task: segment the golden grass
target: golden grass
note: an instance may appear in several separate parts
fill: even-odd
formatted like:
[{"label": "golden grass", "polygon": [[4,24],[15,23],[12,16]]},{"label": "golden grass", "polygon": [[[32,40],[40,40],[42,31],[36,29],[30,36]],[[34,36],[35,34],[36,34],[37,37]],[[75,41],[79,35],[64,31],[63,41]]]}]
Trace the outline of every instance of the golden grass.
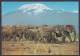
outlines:
[{"label": "golden grass", "polygon": [[[79,55],[79,42],[70,43],[56,44],[42,44],[44,43],[40,44],[42,43],[32,44],[34,43],[31,44],[27,43],[27,41],[24,43],[19,42],[21,43],[18,42],[2,42],[2,55],[73,55]],[[51,50],[51,53],[49,54],[48,51],[48,50],[49,46]]]},{"label": "golden grass", "polygon": [[[23,41],[23,40],[19,42],[20,41],[14,42],[15,41],[2,42],[2,55],[79,55],[79,41],[78,41],[71,43],[70,42],[70,41],[67,37],[66,39],[67,43],[61,43],[63,44],[59,43],[60,44],[52,43],[45,43],[45,44],[40,42],[36,43],[35,41],[28,41],[30,40],[26,41]],[[51,50],[51,53],[48,53],[48,48],[52,49]],[[79,38],[79,34],[78,32],[76,37],[77,37],[78,40]],[[71,36],[73,40],[73,32],[71,35]],[[57,38],[59,39],[60,42],[61,40],[61,38]]]}]

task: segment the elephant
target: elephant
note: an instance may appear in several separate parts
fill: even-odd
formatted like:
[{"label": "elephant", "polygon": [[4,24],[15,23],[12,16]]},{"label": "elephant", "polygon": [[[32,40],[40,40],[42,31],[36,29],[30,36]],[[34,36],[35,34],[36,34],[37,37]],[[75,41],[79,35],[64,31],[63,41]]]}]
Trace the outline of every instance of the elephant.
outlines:
[{"label": "elephant", "polygon": [[62,42],[65,42],[66,35],[69,39],[71,43],[72,41],[70,34],[71,32],[75,32],[74,33],[74,42],[76,37],[75,36],[76,36],[76,32],[74,26],[72,25],[58,25],[57,29],[59,30],[59,33],[58,33],[54,31],[54,32],[56,35],[56,37],[62,37]]},{"label": "elephant", "polygon": [[18,37],[20,42],[21,39],[23,39],[23,35],[26,39],[27,40],[31,40],[45,42],[45,41],[49,43],[57,42],[58,41],[58,37],[62,37],[62,42],[65,42],[66,37],[66,35],[69,39],[71,43],[72,41],[70,34],[71,33],[73,32],[74,34],[74,41],[73,42],[77,41],[76,40],[76,31],[74,26],[72,25],[49,25],[51,26],[44,25],[38,26],[24,25],[15,25],[11,26],[5,25],[7,26],[2,26],[2,34],[1,32],[2,36],[2,40],[4,41],[4,40],[8,41],[12,39],[13,37],[14,41],[16,41],[16,37]]},{"label": "elephant", "polygon": [[[48,42],[48,43],[56,41],[55,35],[54,37],[55,33],[53,32],[53,29],[51,27],[43,27],[43,28],[39,28],[39,32],[40,32],[40,37],[42,39],[42,42],[46,41],[46,42]],[[54,33],[54,34],[53,33]]]},{"label": "elephant", "polygon": [[5,41],[9,41],[12,35],[12,33],[11,26],[5,25],[7,26],[2,26],[2,31],[1,29],[2,32],[1,33],[3,42],[5,39]]},{"label": "elephant", "polygon": [[34,36],[33,37],[33,32],[29,30],[25,32],[25,36],[26,40],[33,40]]},{"label": "elephant", "polygon": [[74,41],[73,42],[77,41],[76,40],[76,31],[74,26],[72,25],[64,25],[64,31],[67,32],[67,36],[71,39],[72,42],[71,36],[70,38],[70,33],[72,33],[73,31],[74,35]]},{"label": "elephant", "polygon": [[52,38],[51,41],[53,43],[58,41],[57,37],[56,39],[56,34],[59,34],[60,32],[58,29],[58,25],[50,25],[52,26],[48,26],[47,28],[51,33]]},{"label": "elephant", "polygon": [[20,25],[13,25],[12,28],[13,32],[12,30],[13,34],[14,35],[12,35],[14,39],[14,41],[16,41],[16,37],[18,37],[20,42],[21,39],[23,39],[23,35],[25,30],[25,26],[23,25],[24,26]]},{"label": "elephant", "polygon": [[[51,37],[50,33],[51,32],[49,32],[42,28],[43,29],[39,29],[40,37],[43,43],[45,41],[49,42],[51,38],[50,35]],[[48,40],[48,38],[49,38],[49,39]]]},{"label": "elephant", "polygon": [[31,40],[38,41],[38,36],[39,38],[38,34],[38,30],[36,29],[26,29],[25,32],[25,36],[26,40]]},{"label": "elephant", "polygon": [[[58,37],[56,38],[61,37],[62,37],[62,42],[65,42],[66,35],[69,39],[71,43],[72,41],[70,34],[71,32],[75,32],[74,33],[74,42],[76,37],[75,36],[76,36],[76,32],[74,26],[72,25],[52,25],[47,27],[47,28],[52,30],[49,32],[52,32],[52,40],[50,41],[54,42],[55,40],[55,42],[59,40],[55,38]],[[44,28],[45,28],[45,27],[44,26]]]},{"label": "elephant", "polygon": [[31,30],[33,32],[34,38],[33,40],[38,41],[39,41],[40,37],[40,33],[38,29],[28,29]]}]

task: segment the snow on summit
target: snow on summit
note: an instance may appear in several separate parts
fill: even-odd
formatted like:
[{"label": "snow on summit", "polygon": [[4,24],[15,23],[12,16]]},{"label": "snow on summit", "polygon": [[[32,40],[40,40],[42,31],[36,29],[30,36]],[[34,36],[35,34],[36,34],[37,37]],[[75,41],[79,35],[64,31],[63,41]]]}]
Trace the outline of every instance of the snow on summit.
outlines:
[{"label": "snow on summit", "polygon": [[26,12],[28,10],[34,10],[34,13],[37,13],[35,14],[43,12],[45,10],[54,10],[50,8],[49,8],[46,6],[42,4],[26,4],[22,6],[17,10],[23,10],[23,12]]},{"label": "snow on summit", "polygon": [[18,9],[21,10],[26,10],[24,9],[28,10],[37,9],[43,10],[44,9],[49,10],[53,10],[51,9],[46,6],[42,4],[26,4],[22,6]]}]

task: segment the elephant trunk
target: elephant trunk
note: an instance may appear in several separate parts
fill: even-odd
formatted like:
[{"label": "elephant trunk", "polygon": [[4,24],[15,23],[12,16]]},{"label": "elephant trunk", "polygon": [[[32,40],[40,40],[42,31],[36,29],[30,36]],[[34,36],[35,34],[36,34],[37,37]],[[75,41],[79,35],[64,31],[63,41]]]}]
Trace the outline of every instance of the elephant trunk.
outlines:
[{"label": "elephant trunk", "polygon": [[76,40],[76,31],[73,25],[72,31],[74,34],[74,41],[73,42],[77,41]]}]

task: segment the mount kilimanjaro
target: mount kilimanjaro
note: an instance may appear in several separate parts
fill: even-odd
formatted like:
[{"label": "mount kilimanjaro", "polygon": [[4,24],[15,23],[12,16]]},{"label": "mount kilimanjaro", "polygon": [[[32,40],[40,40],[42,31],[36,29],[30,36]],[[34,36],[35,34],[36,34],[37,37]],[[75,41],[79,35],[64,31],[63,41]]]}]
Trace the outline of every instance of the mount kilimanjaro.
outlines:
[{"label": "mount kilimanjaro", "polygon": [[22,6],[16,10],[6,14],[2,15],[2,26],[7,25],[16,25],[14,24],[21,25],[44,25],[42,24],[51,25],[58,25],[71,24],[75,26],[77,31],[78,29],[78,13],[67,12],[62,10],[60,10],[52,9],[42,4],[26,4]]}]

